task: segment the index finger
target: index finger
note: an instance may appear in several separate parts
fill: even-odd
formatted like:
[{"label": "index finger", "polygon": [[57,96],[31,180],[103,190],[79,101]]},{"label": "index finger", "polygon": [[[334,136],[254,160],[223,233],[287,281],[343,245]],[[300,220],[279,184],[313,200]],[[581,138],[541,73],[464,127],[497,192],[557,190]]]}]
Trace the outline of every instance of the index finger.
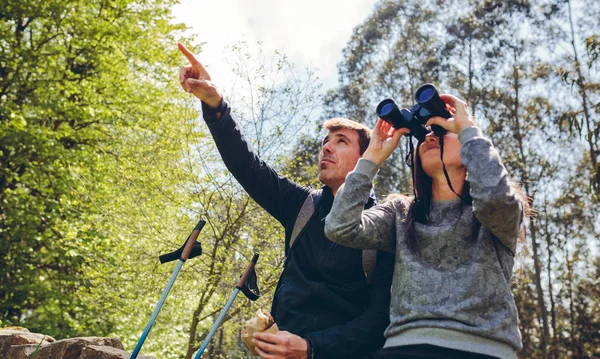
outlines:
[{"label": "index finger", "polygon": [[449,110],[453,117],[457,114],[465,115],[464,114],[469,114],[469,109],[466,102],[462,100],[455,96],[444,94],[440,94],[440,98],[449,106],[453,108]]},{"label": "index finger", "polygon": [[197,59],[194,54],[187,49],[182,43],[178,43],[178,47],[180,50],[188,60],[193,66],[199,66],[201,70],[205,73],[207,73],[206,69],[204,67]]},{"label": "index finger", "polygon": [[467,111],[467,103],[463,100],[455,96],[447,94],[440,94],[440,98],[448,105],[452,107],[456,111],[461,110]]},{"label": "index finger", "polygon": [[379,128],[383,128],[387,123],[388,122],[380,118],[378,118],[378,120],[375,125],[373,129],[374,130],[378,129]]},{"label": "index finger", "polygon": [[269,333],[259,332],[255,332],[253,335],[254,338],[265,342],[276,344],[280,343],[283,340],[280,335]]},{"label": "index finger", "polygon": [[394,135],[396,133],[401,133],[401,135],[405,135],[410,133],[412,131],[408,128],[407,128],[401,127],[403,128],[395,129]]},{"label": "index finger", "polygon": [[427,121],[426,126],[438,125],[439,126],[447,130],[451,130],[447,127],[449,126],[448,121],[448,119],[441,117],[437,116],[433,116]]},{"label": "index finger", "polygon": [[440,94],[439,96],[443,101],[452,106],[455,107],[455,104],[459,102],[463,102],[460,99],[455,96],[448,94]]}]

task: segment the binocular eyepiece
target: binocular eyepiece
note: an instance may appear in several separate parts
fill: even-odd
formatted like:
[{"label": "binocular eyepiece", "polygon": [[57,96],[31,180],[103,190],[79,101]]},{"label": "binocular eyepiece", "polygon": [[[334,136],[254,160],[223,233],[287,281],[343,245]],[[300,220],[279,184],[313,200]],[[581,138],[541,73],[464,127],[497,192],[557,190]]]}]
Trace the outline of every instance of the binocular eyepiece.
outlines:
[{"label": "binocular eyepiece", "polygon": [[415,95],[416,104],[409,110],[404,108],[400,110],[394,100],[390,98],[384,100],[380,102],[376,109],[378,117],[387,122],[397,129],[404,128],[408,128],[411,132],[418,140],[423,141],[428,133],[432,132],[439,137],[443,136],[447,131],[443,128],[437,125],[432,125],[430,131],[426,126],[427,121],[432,117],[437,116],[445,118],[453,117],[446,108],[445,102],[441,99],[437,90],[433,84],[425,84],[418,89]]}]

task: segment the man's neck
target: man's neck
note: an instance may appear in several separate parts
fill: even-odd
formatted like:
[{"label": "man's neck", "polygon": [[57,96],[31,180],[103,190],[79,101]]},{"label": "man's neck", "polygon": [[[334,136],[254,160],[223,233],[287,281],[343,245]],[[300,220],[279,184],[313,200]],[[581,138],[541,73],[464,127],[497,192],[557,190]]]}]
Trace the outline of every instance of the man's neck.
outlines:
[{"label": "man's neck", "polygon": [[332,191],[332,192],[334,199],[340,186],[338,186],[334,188],[330,187]]},{"label": "man's neck", "polygon": [[322,183],[326,186],[331,189],[334,199],[339,189],[343,184],[345,182],[340,182],[342,183]]}]

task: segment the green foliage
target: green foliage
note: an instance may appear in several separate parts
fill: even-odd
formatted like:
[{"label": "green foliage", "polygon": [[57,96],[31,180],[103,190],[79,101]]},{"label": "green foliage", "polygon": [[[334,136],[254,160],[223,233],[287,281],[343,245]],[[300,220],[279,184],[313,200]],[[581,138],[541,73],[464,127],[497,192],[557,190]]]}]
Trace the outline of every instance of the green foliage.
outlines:
[{"label": "green foliage", "polygon": [[[256,303],[238,297],[208,350],[211,358],[240,357],[248,353],[239,340],[241,326],[259,307],[268,309],[282,265],[282,229],[248,197],[223,166],[197,110],[179,88],[176,77],[178,67],[185,62],[174,45],[184,28],[171,22],[170,8],[176,1],[4,1],[0,11],[0,262],[0,324],[19,325],[60,338],[78,335],[119,335],[129,350],[134,346],[174,268],[174,263],[159,265],[157,256],[179,247],[200,217],[209,222],[199,237],[205,254],[186,262],[142,351],[163,358],[191,358],[223,307],[254,251],[261,254],[257,268],[262,296]],[[405,107],[412,105],[412,93],[423,82],[432,82],[468,100],[477,121],[500,149],[511,176],[522,183],[538,214],[529,221],[528,242],[533,252],[522,257],[514,288],[525,347],[520,357],[535,358],[595,357],[600,346],[597,329],[600,318],[598,243],[598,200],[588,189],[598,154],[598,64],[597,4],[586,4],[587,16],[582,20],[579,1],[570,13],[571,2],[429,1],[382,1],[349,40],[340,69],[340,87],[327,93],[325,116],[345,116],[373,125],[373,108],[383,97],[393,97]],[[283,54],[252,53],[242,42],[227,57],[236,76],[248,80],[237,84],[230,103],[257,152],[283,174],[316,188],[316,162],[320,137],[308,126],[319,99],[319,81],[309,72],[300,77]],[[410,192],[410,173],[403,163],[405,148],[401,148],[380,172],[377,190],[380,197],[390,192]]]},{"label": "green foliage", "polygon": [[175,35],[184,28],[170,23],[170,1],[145,2],[123,1],[78,2],[66,1],[10,1],[4,1],[0,14],[0,155],[2,163],[0,175],[0,239],[3,244],[0,250],[0,315],[6,323],[17,323],[58,337],[112,331],[116,322],[105,309],[112,304],[95,302],[86,293],[96,290],[94,278],[106,276],[121,264],[116,254],[128,246],[111,235],[103,221],[118,205],[127,186],[127,177],[136,178],[146,175],[130,164],[123,166],[123,161],[152,159],[163,164],[150,171],[171,170],[168,162],[181,156],[183,146],[172,141],[181,129],[179,121],[182,106],[178,104],[172,76],[176,68],[174,47]]}]

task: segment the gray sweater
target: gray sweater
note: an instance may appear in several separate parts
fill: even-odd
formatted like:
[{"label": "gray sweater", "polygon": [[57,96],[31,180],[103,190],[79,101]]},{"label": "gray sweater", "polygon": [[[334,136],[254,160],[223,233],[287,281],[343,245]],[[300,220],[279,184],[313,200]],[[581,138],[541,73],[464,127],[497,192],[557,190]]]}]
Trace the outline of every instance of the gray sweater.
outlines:
[{"label": "gray sweater", "polygon": [[[479,128],[471,127],[460,132],[461,159],[466,168],[474,205],[465,205],[460,200],[432,201],[429,223],[414,223],[420,250],[415,253],[407,248],[406,212],[413,198],[399,196],[369,210],[363,210],[363,206],[369,195],[378,167],[374,162],[361,159],[337,193],[331,212],[326,218],[325,233],[332,241],[351,247],[382,249],[396,254],[390,315],[390,324],[386,331],[386,347],[416,344],[429,344],[504,358],[516,358],[516,352],[522,348],[516,305],[510,289],[511,277],[518,235],[522,225],[524,205],[518,193],[511,187],[498,153],[489,140],[484,138]],[[478,232],[474,232],[478,222],[480,226]]]}]

